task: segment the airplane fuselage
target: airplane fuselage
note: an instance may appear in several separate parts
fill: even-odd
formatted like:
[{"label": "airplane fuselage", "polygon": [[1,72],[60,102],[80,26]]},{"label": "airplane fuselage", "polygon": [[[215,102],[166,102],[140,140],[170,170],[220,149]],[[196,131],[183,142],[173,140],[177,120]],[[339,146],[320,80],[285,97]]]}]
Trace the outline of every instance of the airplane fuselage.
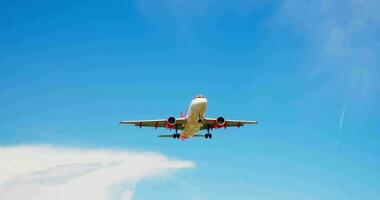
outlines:
[{"label": "airplane fuselage", "polygon": [[185,139],[191,137],[195,134],[200,130],[202,126],[202,122],[204,118],[204,115],[207,109],[207,99],[203,97],[204,98],[196,98],[192,100],[187,113],[186,118],[186,123],[183,130],[180,134],[180,138]]}]

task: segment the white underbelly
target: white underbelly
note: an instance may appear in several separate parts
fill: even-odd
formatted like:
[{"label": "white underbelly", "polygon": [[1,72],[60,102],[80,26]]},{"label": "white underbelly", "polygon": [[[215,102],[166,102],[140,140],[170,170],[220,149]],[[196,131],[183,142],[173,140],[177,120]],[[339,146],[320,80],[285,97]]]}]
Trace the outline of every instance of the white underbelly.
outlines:
[{"label": "white underbelly", "polygon": [[191,137],[199,131],[202,127],[202,120],[207,107],[207,103],[205,102],[201,103],[196,103],[191,105],[190,107],[184,128],[180,135],[182,135],[186,137]]},{"label": "white underbelly", "polygon": [[195,134],[201,129],[202,125],[196,124],[197,125],[193,125],[187,124],[182,132],[182,134],[188,137],[192,137]]}]

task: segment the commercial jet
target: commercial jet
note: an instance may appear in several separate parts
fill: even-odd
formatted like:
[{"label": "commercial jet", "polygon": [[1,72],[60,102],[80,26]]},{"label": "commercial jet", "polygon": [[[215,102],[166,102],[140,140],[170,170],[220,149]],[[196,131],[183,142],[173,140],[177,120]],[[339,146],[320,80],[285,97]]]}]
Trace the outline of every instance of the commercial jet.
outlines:
[{"label": "commercial jet", "polygon": [[[206,111],[207,107],[207,101],[206,97],[202,95],[198,95],[192,100],[187,113],[184,117],[181,112],[181,118],[170,117],[166,119],[150,120],[121,121],[120,124],[129,124],[134,125],[140,127],[154,127],[155,129],[160,128],[166,128],[171,130],[175,130],[175,134],[163,135],[159,135],[159,137],[179,139],[180,138],[183,140],[193,137],[203,137],[207,139],[211,139],[213,135],[209,132],[215,128],[216,129],[231,127],[235,127],[239,128],[246,124],[257,124],[257,121],[228,120],[226,120],[222,117],[212,118],[206,118],[204,115]],[[207,130],[207,134],[196,134],[201,130]],[[178,129],[180,132],[179,134]]]}]

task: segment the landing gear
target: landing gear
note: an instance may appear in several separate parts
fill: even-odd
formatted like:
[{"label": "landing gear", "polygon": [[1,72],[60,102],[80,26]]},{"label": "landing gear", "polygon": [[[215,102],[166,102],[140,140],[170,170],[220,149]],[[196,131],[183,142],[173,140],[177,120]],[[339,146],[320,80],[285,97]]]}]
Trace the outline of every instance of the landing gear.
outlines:
[{"label": "landing gear", "polygon": [[205,134],[205,138],[207,139],[209,139],[207,138],[212,139],[212,134],[210,132],[210,128],[211,130],[209,123],[207,126],[207,133]]},{"label": "landing gear", "polygon": [[198,119],[198,123],[202,123],[203,121],[203,114],[199,113]]},{"label": "landing gear", "polygon": [[175,134],[173,134],[173,138],[176,139],[176,138],[179,139],[180,138],[180,134],[178,134],[178,128],[176,124],[175,126]]}]

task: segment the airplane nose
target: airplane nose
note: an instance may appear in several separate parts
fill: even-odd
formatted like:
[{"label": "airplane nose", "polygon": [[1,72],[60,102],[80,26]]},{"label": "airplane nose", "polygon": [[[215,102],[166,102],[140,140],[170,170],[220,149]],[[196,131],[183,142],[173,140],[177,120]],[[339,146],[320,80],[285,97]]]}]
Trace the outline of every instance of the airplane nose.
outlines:
[{"label": "airplane nose", "polygon": [[205,98],[200,98],[199,100],[198,98],[198,103],[203,104],[207,103],[207,99]]},{"label": "airplane nose", "polygon": [[201,98],[193,100],[193,104],[198,105],[202,105],[207,104],[207,100],[203,98]]}]

